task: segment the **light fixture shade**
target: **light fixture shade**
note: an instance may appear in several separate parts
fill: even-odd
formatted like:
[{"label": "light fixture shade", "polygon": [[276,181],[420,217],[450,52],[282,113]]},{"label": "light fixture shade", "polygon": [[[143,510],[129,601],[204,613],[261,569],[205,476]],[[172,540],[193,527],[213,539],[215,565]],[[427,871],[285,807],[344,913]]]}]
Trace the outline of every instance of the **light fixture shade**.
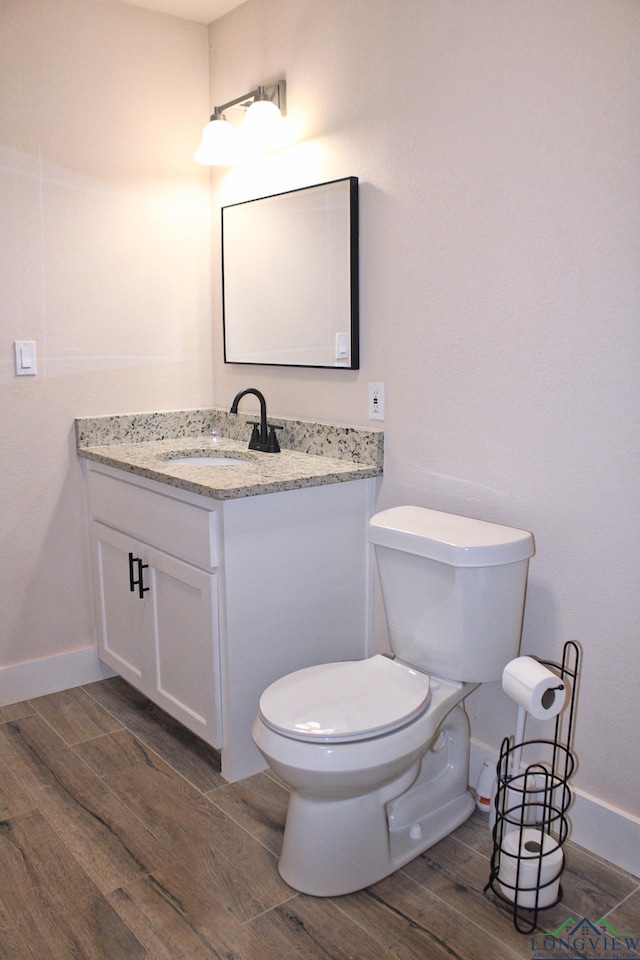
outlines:
[{"label": "light fixture shade", "polygon": [[275,144],[281,121],[281,112],[277,105],[269,99],[256,99],[246,110],[243,129],[243,133],[254,148],[263,149],[268,149]]},{"label": "light fixture shade", "polygon": [[220,114],[214,116],[203,129],[201,141],[193,159],[202,165],[225,166],[234,163],[236,158],[236,143],[235,132],[231,124]]}]

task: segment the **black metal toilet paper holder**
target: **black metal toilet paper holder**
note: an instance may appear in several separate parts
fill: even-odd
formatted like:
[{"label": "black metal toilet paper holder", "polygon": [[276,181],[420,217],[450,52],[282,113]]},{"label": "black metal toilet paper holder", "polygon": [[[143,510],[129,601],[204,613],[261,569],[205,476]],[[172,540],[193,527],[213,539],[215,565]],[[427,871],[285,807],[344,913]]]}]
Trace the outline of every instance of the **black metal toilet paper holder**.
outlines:
[{"label": "black metal toilet paper holder", "polygon": [[[524,740],[516,744],[508,737],[502,741],[496,772],[497,782],[490,879],[484,889],[485,893],[490,889],[497,898],[512,910],[514,926],[522,934],[532,934],[537,927],[539,911],[554,907],[562,899],[562,888],[559,881],[564,865],[564,856],[555,864],[569,833],[568,809],[571,803],[569,780],[575,769],[575,759],[571,749],[577,694],[580,651],[576,641],[567,641],[564,646],[561,664],[542,660],[544,665],[555,671],[570,688],[568,704],[556,718],[553,739]],[[536,755],[536,760],[528,764],[524,770],[512,770],[514,755],[518,758],[525,749],[528,755]],[[510,851],[505,847],[508,836],[519,830],[517,850]],[[523,841],[524,831],[532,829],[540,832],[540,842]],[[551,902],[546,902],[551,893]]]}]

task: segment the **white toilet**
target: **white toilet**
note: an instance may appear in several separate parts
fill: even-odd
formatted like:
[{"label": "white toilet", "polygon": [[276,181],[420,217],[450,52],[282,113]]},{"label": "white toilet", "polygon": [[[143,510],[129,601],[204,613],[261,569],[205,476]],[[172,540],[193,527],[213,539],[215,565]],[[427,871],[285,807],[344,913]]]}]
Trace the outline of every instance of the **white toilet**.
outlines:
[{"label": "white toilet", "polygon": [[383,878],[451,832],[472,813],[475,803],[468,787],[469,723],[461,702],[480,682],[500,680],[506,662],[518,655],[529,557],[535,552],[530,532],[413,506],[403,506],[380,512],[370,520],[368,537],[375,549],[394,659],[379,655],[360,661],[332,663],[302,669],[275,682],[264,692],[253,728],[254,741],[273,770],[291,787],[279,871],[292,888],[316,896],[334,896],[361,889]]}]

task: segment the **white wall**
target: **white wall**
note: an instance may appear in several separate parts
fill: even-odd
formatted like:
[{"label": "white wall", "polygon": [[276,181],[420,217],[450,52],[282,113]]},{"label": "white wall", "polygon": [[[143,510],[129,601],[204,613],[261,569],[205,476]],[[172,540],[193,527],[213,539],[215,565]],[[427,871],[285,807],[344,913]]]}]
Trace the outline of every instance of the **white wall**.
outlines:
[{"label": "white wall", "polygon": [[[0,18],[0,268],[0,453],[0,668],[47,656],[54,657],[94,644],[81,470],[74,449],[73,420],[77,415],[211,405],[210,240],[209,177],[191,158],[203,119],[208,114],[208,28],[106,0],[3,0]],[[11,346],[16,339],[35,339],[38,347],[38,377],[15,378]]]},{"label": "white wall", "polygon": [[[532,529],[538,549],[531,566],[522,651],[556,659],[565,639],[578,638],[584,654],[575,745],[580,763],[573,785],[625,811],[640,816],[637,731],[640,726],[638,576],[638,355],[640,323],[640,98],[640,4],[619,0],[528,1],[438,0],[251,0],[211,26],[211,104],[223,102],[263,82],[286,76],[290,122],[299,129],[299,144],[252,167],[213,173],[215,218],[224,203],[351,174],[361,178],[361,371],[352,372],[226,367],[221,363],[219,275],[215,275],[215,403],[228,403],[237,389],[253,384],[265,391],[272,413],[366,424],[367,381],[386,381],[387,399],[385,477],[378,506],[415,503]],[[490,684],[468,699],[474,737],[493,745],[513,730],[514,710],[498,684]],[[386,642],[380,615],[377,642]]]}]

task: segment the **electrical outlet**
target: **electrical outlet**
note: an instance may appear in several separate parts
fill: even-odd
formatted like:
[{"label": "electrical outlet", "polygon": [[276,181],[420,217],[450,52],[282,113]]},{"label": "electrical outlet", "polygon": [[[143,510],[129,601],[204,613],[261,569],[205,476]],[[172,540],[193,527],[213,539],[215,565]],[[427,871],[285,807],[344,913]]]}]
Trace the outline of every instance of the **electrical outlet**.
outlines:
[{"label": "electrical outlet", "polygon": [[384,382],[370,382],[368,389],[368,418],[371,420],[385,420],[385,386]]}]

